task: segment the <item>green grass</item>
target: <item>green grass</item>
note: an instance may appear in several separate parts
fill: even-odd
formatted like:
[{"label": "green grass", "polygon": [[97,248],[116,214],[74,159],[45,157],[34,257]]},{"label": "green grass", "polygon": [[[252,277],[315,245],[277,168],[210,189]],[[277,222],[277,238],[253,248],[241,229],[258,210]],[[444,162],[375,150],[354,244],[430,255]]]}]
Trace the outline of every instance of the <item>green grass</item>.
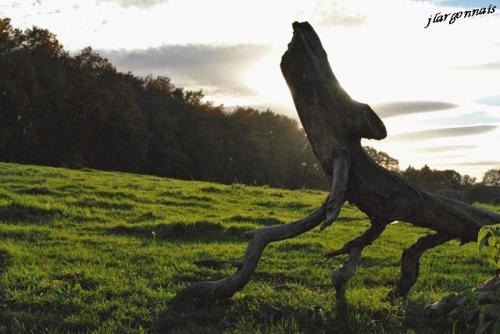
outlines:
[{"label": "green grass", "polygon": [[353,206],[345,206],[338,222],[323,232],[315,230],[295,239],[271,244],[266,250],[254,276],[248,286],[229,300],[182,311],[169,310],[168,303],[180,289],[195,281],[218,279],[235,271],[229,266],[213,268],[196,262],[203,259],[238,260],[247,245],[240,237],[243,232],[264,226],[285,223],[305,215],[321,203],[326,193],[308,190],[296,191],[238,185],[225,185],[92,170],[74,170],[0,163],[0,333],[32,332],[36,333],[85,332],[108,333],[139,333],[143,332],[202,333],[308,332],[313,333],[439,333],[451,331],[452,325],[446,321],[431,322],[421,316],[422,305],[452,292],[470,288],[492,275],[494,271],[478,256],[476,244],[460,245],[454,241],[426,253],[422,261],[421,276],[406,302],[390,303],[382,300],[399,274],[399,260],[402,250],[428,231],[402,223],[391,225],[376,242],[365,250],[360,267],[348,287],[349,319],[336,319],[334,293],[330,279],[331,273],[345,258],[323,260],[321,254],[340,247],[368,227],[367,218]]}]

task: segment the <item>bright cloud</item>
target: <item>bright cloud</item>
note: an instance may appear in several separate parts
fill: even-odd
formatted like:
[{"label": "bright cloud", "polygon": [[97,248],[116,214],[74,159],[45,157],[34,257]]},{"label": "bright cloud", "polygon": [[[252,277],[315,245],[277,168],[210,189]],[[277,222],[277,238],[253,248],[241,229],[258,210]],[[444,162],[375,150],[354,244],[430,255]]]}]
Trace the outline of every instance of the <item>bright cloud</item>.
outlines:
[{"label": "bright cloud", "polygon": [[130,7],[149,8],[164,3],[169,0],[97,0],[98,4],[100,2],[113,2],[123,7]]},{"label": "bright cloud", "polygon": [[214,93],[226,95],[247,95],[257,93],[242,80],[243,71],[257,60],[266,56],[270,47],[261,45],[232,45],[188,44],[186,45],[166,45],[155,48],[132,50],[105,50],[99,51],[111,60],[113,64],[124,70],[129,70],[140,75],[162,75],[167,74],[175,79],[175,83],[186,86],[202,88],[209,93]]}]

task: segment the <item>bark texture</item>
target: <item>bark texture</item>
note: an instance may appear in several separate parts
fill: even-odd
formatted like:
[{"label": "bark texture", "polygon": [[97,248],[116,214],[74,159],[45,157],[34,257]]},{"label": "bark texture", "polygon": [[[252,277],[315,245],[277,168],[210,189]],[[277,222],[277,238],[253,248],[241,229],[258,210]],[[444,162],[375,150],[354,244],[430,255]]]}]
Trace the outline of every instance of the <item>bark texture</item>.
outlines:
[{"label": "bark texture", "polygon": [[401,274],[400,278],[396,283],[394,288],[389,293],[388,297],[392,298],[397,297],[405,297],[418,278],[420,265],[420,258],[425,251],[442,244],[450,240],[450,237],[442,234],[429,234],[431,235],[426,235],[420,238],[411,246],[403,251],[401,262]]},{"label": "bark texture", "polygon": [[249,243],[241,265],[234,275],[218,281],[197,283],[185,289],[178,294],[174,301],[190,299],[212,300],[230,297],[246,285],[255,269],[266,245],[271,242],[294,237],[321,225],[322,229],[328,227],[337,217],[343,204],[346,200],[354,204],[372,220],[372,227],[361,236],[347,244],[341,250],[325,255],[329,257],[345,253],[350,255],[343,266],[334,272],[333,279],[339,297],[343,296],[345,282],[353,275],[363,249],[378,237],[388,223],[396,220],[435,230],[437,234],[426,236],[420,239],[403,253],[401,276],[393,291],[392,296],[406,296],[418,275],[419,259],[424,251],[452,239],[459,239],[463,242],[475,241],[480,228],[485,225],[500,223],[500,215],[460,202],[427,192],[376,164],[363,149],[361,143],[361,138],[382,139],[387,135],[383,122],[368,105],[355,101],[344,90],[333,73],[319,38],[308,22],[294,22],[293,27],[293,37],[281,60],[281,70],[290,90],[297,111],[308,138],[324,172],[329,176],[332,185],[329,196],[322,205],[308,216],[294,223],[255,230],[247,234]]}]

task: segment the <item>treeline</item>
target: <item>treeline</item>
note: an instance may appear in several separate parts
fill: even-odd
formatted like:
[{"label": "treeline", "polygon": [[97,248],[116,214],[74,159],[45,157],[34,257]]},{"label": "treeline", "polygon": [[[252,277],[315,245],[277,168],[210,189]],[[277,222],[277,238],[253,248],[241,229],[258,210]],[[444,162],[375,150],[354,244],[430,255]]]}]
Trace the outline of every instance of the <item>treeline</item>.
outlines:
[{"label": "treeline", "polygon": [[206,180],[227,183],[235,182],[291,188],[305,187],[320,188],[325,187],[325,179],[309,146],[306,136],[293,119],[267,111],[261,112],[251,108],[240,108],[228,113],[223,107],[202,102],[203,94],[198,91],[187,91],[174,86],[168,77],[138,77],[131,74],[118,72],[110,62],[89,48],[71,56],[49,31],[35,27],[22,31],[12,28],[8,19],[2,19],[0,25],[0,161],[30,163],[78,168],[82,167],[143,173],[186,179]]},{"label": "treeline", "polygon": [[[191,91],[176,87],[168,77],[139,77],[129,73],[121,73],[108,61],[89,47],[71,56],[49,31],[35,27],[22,31],[11,27],[9,19],[0,19],[0,160],[4,161],[80,168],[84,167],[151,174],[176,178],[275,186],[294,189],[301,187],[327,189],[328,185],[304,133],[295,120],[272,112],[240,107],[230,113],[223,107],[204,102],[202,91]],[[387,154],[367,147],[367,152],[380,164],[431,191],[454,191],[453,195],[464,200],[476,200],[474,196],[464,197],[465,189],[478,188],[474,179],[459,174],[455,171],[435,171],[426,166],[420,170],[409,167],[406,171],[400,171],[398,161]],[[495,193],[485,197],[489,201],[500,196]],[[499,188],[489,184],[484,184],[490,190]]]},{"label": "treeline", "polygon": [[479,182],[474,178],[467,175],[462,175],[453,170],[434,170],[426,165],[420,169],[416,169],[410,166],[405,171],[399,171],[402,177],[416,184],[429,191],[467,202],[479,202],[500,204],[500,169],[492,169],[487,171],[481,181]]},{"label": "treeline", "polygon": [[476,178],[461,174],[454,170],[435,170],[426,165],[419,169],[410,166],[404,170],[400,170],[398,160],[381,151],[378,151],[370,147],[365,147],[365,151],[380,165],[396,174],[430,192],[433,192],[466,202],[480,202],[500,204],[500,169],[490,169],[484,175],[481,181],[476,180]]}]

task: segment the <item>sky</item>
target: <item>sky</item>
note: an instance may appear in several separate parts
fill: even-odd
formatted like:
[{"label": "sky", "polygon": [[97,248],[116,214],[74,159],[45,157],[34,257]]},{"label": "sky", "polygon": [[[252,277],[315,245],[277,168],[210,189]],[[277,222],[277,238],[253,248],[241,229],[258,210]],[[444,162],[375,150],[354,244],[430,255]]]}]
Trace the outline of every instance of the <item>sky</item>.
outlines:
[{"label": "sky", "polygon": [[[291,22],[309,20],[321,39],[333,70],[342,85],[354,99],[371,105],[387,126],[388,137],[381,141],[367,140],[363,143],[386,152],[399,160],[402,170],[409,165],[419,168],[426,164],[435,169],[453,169],[480,179],[486,170],[500,166],[500,1],[464,0],[419,1],[415,0],[212,0],[0,0],[0,17],[11,17],[13,26],[24,29],[34,25],[51,30],[68,51],[77,52],[88,45],[106,57],[120,70],[142,75],[150,74],[168,76],[176,86],[204,90],[206,100],[231,108],[237,105],[268,109],[298,119],[290,94],[280,71],[279,63],[292,35]],[[452,15],[466,10],[497,7],[494,13],[458,18],[450,25]],[[450,14],[441,22],[429,23],[429,19],[440,18],[436,15]]]}]

